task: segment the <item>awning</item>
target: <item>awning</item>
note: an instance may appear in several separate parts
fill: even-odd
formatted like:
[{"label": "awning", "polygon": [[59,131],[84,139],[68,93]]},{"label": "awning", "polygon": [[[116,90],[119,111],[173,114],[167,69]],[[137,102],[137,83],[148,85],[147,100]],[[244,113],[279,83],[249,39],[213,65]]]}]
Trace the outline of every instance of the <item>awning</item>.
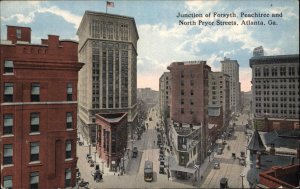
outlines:
[{"label": "awning", "polygon": [[198,169],[192,168],[181,166],[179,166],[176,160],[176,157],[172,156],[167,157],[169,158],[169,169],[172,171],[179,171],[188,173],[195,174],[195,173],[197,170]]}]

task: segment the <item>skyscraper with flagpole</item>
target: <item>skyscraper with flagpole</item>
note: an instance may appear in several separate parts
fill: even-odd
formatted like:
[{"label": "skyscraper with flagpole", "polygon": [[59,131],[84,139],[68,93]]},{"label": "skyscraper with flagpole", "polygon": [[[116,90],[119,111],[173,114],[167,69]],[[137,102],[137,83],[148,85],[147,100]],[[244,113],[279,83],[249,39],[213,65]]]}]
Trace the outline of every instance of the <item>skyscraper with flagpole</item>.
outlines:
[{"label": "skyscraper with flagpole", "polygon": [[[78,99],[79,108],[78,109],[78,129],[85,141],[91,144],[96,142],[96,131],[95,114],[102,113],[111,113],[128,112],[128,130],[129,136],[132,136],[133,126],[137,124],[137,46],[138,34],[134,18],[130,17],[91,11],[86,11],[83,17],[77,32],[79,39],[79,60],[85,64],[82,70],[79,74]],[[113,2],[107,2],[107,6],[114,6]]]}]

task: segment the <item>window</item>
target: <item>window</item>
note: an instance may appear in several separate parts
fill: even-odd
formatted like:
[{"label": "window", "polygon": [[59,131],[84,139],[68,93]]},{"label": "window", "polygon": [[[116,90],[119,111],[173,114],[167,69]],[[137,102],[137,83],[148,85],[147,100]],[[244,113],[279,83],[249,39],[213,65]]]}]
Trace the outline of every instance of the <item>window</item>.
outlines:
[{"label": "window", "polygon": [[4,102],[13,102],[13,83],[4,83]]},{"label": "window", "polygon": [[181,99],[181,104],[184,104],[184,99]]},{"label": "window", "polygon": [[17,39],[21,39],[21,29],[17,29],[16,31],[16,35]]},{"label": "window", "polygon": [[39,113],[31,113],[30,116],[31,120],[30,127],[30,131],[31,133],[35,132],[39,132],[39,121],[40,117]]},{"label": "window", "polygon": [[184,114],[184,108],[181,108],[181,114]]},{"label": "window", "polygon": [[31,102],[39,102],[40,100],[40,84],[38,83],[34,83],[32,84],[31,85]]},{"label": "window", "polygon": [[13,118],[12,114],[7,114],[5,115],[4,116],[4,125],[3,132],[4,136],[6,134],[13,134]]},{"label": "window", "polygon": [[295,74],[295,67],[289,67],[289,74],[290,76],[294,76]]},{"label": "window", "polygon": [[5,60],[4,67],[4,73],[13,73],[13,61],[7,60]]},{"label": "window", "polygon": [[71,187],[71,168],[67,168],[66,170],[65,168],[65,187]]},{"label": "window", "polygon": [[33,172],[31,173],[30,174],[30,189],[38,189],[39,188],[38,184],[39,186],[39,173],[37,172]]},{"label": "window", "polygon": [[12,144],[5,144],[4,147],[4,152],[3,165],[12,164],[13,164],[13,148]]},{"label": "window", "polygon": [[181,92],[181,95],[184,95],[184,90],[182,88]]},{"label": "window", "polygon": [[194,86],[194,80],[190,80],[190,85],[193,86]]},{"label": "window", "polygon": [[3,182],[3,187],[6,189],[12,189],[13,188],[12,185],[12,176],[4,176],[3,180],[4,184]]},{"label": "window", "polygon": [[269,76],[269,70],[266,66],[264,69],[263,67],[263,75],[265,76]]},{"label": "window", "polygon": [[281,76],[285,76],[286,74],[286,67],[280,67],[280,74]]},{"label": "window", "polygon": [[192,89],[190,92],[191,95],[194,95],[194,91]]},{"label": "window", "polygon": [[69,129],[73,128],[73,117],[72,112],[67,112],[66,117],[66,128]]},{"label": "window", "polygon": [[67,85],[67,101],[72,101],[72,85],[73,84],[69,83]]},{"label": "window", "polygon": [[67,140],[66,143],[66,149],[65,153],[66,159],[71,158],[71,147],[72,145],[71,140]]},{"label": "window", "polygon": [[255,68],[255,76],[260,76],[261,75],[260,70],[259,68]]},{"label": "window", "polygon": [[30,145],[30,159],[31,163],[33,161],[39,161],[39,142],[31,142]]}]

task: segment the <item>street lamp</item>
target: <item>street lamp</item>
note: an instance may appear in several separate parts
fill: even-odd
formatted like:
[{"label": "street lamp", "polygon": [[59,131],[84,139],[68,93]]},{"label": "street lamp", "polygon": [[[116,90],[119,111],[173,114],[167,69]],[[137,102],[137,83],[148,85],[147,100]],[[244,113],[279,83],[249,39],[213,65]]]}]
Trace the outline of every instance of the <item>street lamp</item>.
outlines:
[{"label": "street lamp", "polygon": [[96,154],[97,152],[95,150],[94,155],[94,159],[96,165]]},{"label": "street lamp", "polygon": [[100,162],[102,163],[102,172],[104,175],[104,161]]},{"label": "street lamp", "polygon": [[245,176],[243,173],[240,175],[242,179],[242,189],[244,188],[243,181],[243,179]]}]

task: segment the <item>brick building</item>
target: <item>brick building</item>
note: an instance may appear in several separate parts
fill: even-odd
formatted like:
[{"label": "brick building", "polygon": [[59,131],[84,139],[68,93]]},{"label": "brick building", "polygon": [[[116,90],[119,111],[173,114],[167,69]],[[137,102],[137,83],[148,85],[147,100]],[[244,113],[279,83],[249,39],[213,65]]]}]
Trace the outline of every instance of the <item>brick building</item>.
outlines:
[{"label": "brick building", "polygon": [[74,187],[76,180],[76,167],[77,159],[76,155],[77,123],[76,115],[77,111],[77,88],[78,72],[83,65],[78,62],[77,42],[68,40],[59,40],[59,36],[49,35],[47,39],[42,39],[40,44],[31,44],[31,29],[27,27],[7,26],[7,41],[1,41],[1,65],[0,70],[1,78],[0,99],[1,103],[0,116],[0,137],[1,143],[0,147],[1,163],[1,187],[26,188],[55,188]]},{"label": "brick building", "polygon": [[207,133],[208,125],[207,127],[208,115],[208,74],[211,70],[205,61],[189,61],[187,62],[173,62],[168,68],[170,71],[170,80],[171,84],[170,97],[170,130],[169,137],[175,153],[177,165],[171,165],[171,171],[175,173],[177,178],[188,178],[191,173],[194,175],[192,177],[198,178],[197,173],[193,167],[201,164],[207,155]]},{"label": "brick building", "polygon": [[269,188],[299,188],[299,184],[300,176],[299,171],[300,173],[300,166],[298,163],[297,165],[281,166],[274,166],[270,169],[266,171],[260,173],[259,176],[260,184]]},{"label": "brick building", "polygon": [[111,171],[116,171],[116,168],[124,166],[121,160],[127,152],[127,113],[115,113],[109,114],[101,113],[96,115],[96,124],[98,125],[97,134],[97,140],[98,138],[97,147],[97,152],[101,159],[105,161],[106,166],[110,168]]}]

